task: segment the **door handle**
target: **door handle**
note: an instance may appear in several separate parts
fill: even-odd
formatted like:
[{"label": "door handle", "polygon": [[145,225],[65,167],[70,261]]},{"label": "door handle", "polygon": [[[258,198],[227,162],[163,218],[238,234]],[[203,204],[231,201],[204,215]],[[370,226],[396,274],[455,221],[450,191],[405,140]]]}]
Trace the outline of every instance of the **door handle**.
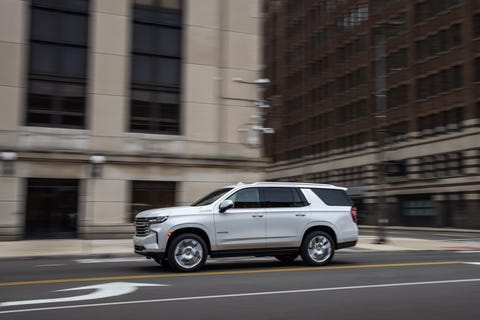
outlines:
[{"label": "door handle", "polygon": [[302,213],[296,213],[298,214],[294,214],[299,217],[303,217],[307,215]]},{"label": "door handle", "polygon": [[255,218],[260,218],[264,216],[265,215],[259,214],[256,214],[254,215],[251,216]]}]

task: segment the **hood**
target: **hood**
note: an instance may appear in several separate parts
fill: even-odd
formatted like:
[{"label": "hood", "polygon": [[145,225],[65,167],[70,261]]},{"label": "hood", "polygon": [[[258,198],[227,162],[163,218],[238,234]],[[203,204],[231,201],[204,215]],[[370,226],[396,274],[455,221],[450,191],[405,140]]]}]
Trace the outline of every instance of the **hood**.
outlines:
[{"label": "hood", "polygon": [[197,212],[199,207],[185,206],[182,206],[178,207],[172,207],[153,209],[143,211],[137,214],[136,218],[148,218],[160,216],[172,216],[184,214],[189,214]]}]

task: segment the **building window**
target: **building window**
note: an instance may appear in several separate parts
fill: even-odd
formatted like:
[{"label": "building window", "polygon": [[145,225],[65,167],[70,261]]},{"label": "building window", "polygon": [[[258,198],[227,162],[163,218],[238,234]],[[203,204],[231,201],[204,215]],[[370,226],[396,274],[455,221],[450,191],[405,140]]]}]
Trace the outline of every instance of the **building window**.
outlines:
[{"label": "building window", "polygon": [[480,37],[480,14],[475,14],[473,18],[473,29],[474,27],[473,34],[474,38],[476,38]]},{"label": "building window", "polygon": [[150,209],[166,207],[171,207],[175,205],[176,182],[143,181],[131,181],[131,214],[129,218],[130,222],[134,221],[135,217],[139,212]]},{"label": "building window", "polygon": [[416,81],[417,99],[422,99],[437,95],[441,93],[445,93],[451,90],[458,89],[463,87],[463,68],[460,64],[451,68],[442,70],[438,73],[427,76]]},{"label": "building window", "polygon": [[415,23],[419,23],[440,13],[448,9],[461,3],[461,0],[426,0],[416,4],[415,7]]},{"label": "building window", "polygon": [[463,77],[462,66],[455,66],[453,69],[453,88],[455,89],[462,88],[463,86]]},{"label": "building window", "polygon": [[402,201],[402,214],[406,216],[431,216],[435,215],[435,207],[433,201],[429,198],[421,198],[405,200]]},{"label": "building window", "polygon": [[63,1],[45,0],[32,0],[31,3],[29,64],[26,124],[30,126],[60,127],[81,129],[85,127],[86,82],[87,76],[88,15],[89,11],[89,0],[67,0]]},{"label": "building window", "polygon": [[408,103],[408,85],[401,85],[401,86],[387,90],[387,107],[390,108],[394,108]]},{"label": "building window", "polygon": [[476,82],[480,82],[480,57],[476,57],[473,64],[474,66],[474,81]]},{"label": "building window", "polygon": [[133,31],[131,87],[130,131],[137,132],[165,134],[180,134],[180,99],[181,69],[182,13],[181,0],[154,0],[148,1],[135,0],[133,11]]},{"label": "building window", "polygon": [[454,24],[451,28],[453,46],[456,47],[461,45],[462,43],[462,24]]},{"label": "building window", "polygon": [[426,59],[445,52],[451,49],[461,46],[463,42],[462,33],[462,24],[455,24],[446,29],[440,30],[440,31],[425,38],[415,42],[416,48],[416,60],[421,60]]}]

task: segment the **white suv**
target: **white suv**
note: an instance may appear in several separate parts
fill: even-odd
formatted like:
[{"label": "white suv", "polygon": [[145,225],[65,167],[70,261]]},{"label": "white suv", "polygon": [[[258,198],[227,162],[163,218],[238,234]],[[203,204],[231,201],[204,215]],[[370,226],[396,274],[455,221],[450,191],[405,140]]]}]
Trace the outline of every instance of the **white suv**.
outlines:
[{"label": "white suv", "polygon": [[274,256],[281,261],[293,261],[299,254],[308,265],[323,265],[331,262],[335,250],[356,245],[358,234],[356,211],[344,188],[320,184],[260,182],[251,184],[239,184],[222,188],[211,193],[190,206],[146,210],[137,215],[135,221],[136,234],[134,238],[135,252],[150,258],[161,264],[167,264],[176,271],[196,271],[204,265],[208,255],[213,258],[231,256]]}]

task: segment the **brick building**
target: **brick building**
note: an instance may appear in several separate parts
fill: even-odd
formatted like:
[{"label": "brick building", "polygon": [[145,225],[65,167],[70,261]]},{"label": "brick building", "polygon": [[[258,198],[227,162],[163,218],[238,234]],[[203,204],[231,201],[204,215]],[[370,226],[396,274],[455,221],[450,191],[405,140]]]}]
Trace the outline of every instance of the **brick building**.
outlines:
[{"label": "brick building", "polygon": [[480,1],[471,0],[269,0],[264,2],[265,76],[273,81],[264,94],[271,104],[266,124],[275,128],[277,134],[266,137],[265,151],[271,162],[267,175],[269,180],[331,183],[349,187],[358,206],[363,223],[376,224],[379,216],[376,208],[380,198],[387,199],[389,225],[443,226],[480,228]]}]

